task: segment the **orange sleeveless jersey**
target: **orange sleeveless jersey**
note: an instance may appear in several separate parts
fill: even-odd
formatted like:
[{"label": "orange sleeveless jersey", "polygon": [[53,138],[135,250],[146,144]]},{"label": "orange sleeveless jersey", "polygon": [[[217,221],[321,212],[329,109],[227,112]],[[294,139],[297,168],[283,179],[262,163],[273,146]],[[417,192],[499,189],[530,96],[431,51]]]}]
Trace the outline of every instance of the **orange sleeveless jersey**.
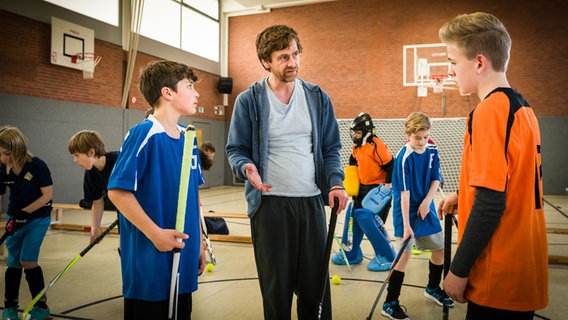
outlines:
[{"label": "orange sleeveless jersey", "polygon": [[371,185],[385,183],[386,181],[387,171],[382,170],[381,166],[386,164],[392,160],[392,155],[387,146],[382,140],[375,136],[373,140],[376,146],[374,146],[368,142],[364,145],[360,147],[353,147],[352,153],[354,158],[357,160],[358,171],[360,183],[366,185]]},{"label": "orange sleeveless jersey", "polygon": [[[469,117],[464,141],[459,190],[458,215],[459,219],[458,242],[461,238],[475,198],[475,187],[484,187],[497,191],[506,192],[506,209],[498,226],[490,241],[477,260],[470,272],[468,284],[465,293],[466,298],[480,305],[506,310],[531,311],[544,308],[548,302],[548,258],[546,230],[542,200],[543,196],[541,174],[540,135],[537,119],[533,111],[519,95],[509,88],[496,90],[476,107]],[[514,113],[508,145],[506,148],[507,124],[510,110]],[[515,98],[510,100],[508,94]]]}]

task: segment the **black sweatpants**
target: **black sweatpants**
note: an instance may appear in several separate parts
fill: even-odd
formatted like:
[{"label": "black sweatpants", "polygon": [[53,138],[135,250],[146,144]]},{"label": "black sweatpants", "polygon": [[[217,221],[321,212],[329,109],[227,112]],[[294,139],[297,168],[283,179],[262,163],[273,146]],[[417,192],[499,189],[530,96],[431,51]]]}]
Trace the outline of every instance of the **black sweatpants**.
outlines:
[{"label": "black sweatpants", "polygon": [[[297,307],[298,319],[317,319],[319,303],[322,295],[321,280],[324,273],[327,280],[329,270],[321,270],[323,261],[327,231],[325,211],[322,198],[318,196],[297,198],[273,196],[262,196],[260,207],[251,219],[251,233],[264,310],[264,319],[268,320],[281,319],[287,320],[291,319],[291,309],[294,292],[297,296]],[[322,319],[331,319],[331,301],[328,281],[322,311]]]}]

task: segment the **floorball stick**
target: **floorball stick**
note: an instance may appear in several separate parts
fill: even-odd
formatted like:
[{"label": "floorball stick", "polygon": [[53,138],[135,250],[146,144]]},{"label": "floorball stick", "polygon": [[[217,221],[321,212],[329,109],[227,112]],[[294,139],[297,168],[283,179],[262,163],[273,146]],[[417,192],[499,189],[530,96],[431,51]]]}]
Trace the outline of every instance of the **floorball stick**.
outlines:
[{"label": "floorball stick", "polygon": [[[178,202],[176,219],[175,230],[180,232],[184,231],[187,197],[189,186],[192,159],[193,155],[193,148],[195,137],[195,130],[192,126],[188,126],[184,134],[184,146],[182,158],[182,163],[180,177],[180,184],[178,196]],[[180,248],[174,249],[170,286],[170,290],[168,314],[168,319],[173,319],[174,313],[174,305],[177,310],[177,301],[179,282],[178,284],[179,276]],[[176,239],[181,242],[181,238]]]},{"label": "floorball stick", "polygon": [[33,307],[41,298],[45,296],[48,290],[78,261],[99,242],[105,236],[120,222],[117,218],[112,224],[108,226],[104,232],[103,232],[97,237],[82,251],[78,255],[57,275],[53,279],[53,280],[38,293],[25,308],[22,315],[22,319],[28,320],[32,316],[28,314]]},{"label": "floorball stick", "polygon": [[328,283],[329,283],[329,262],[331,253],[331,249],[333,242],[333,238],[335,234],[335,229],[337,218],[337,212],[339,205],[339,199],[334,197],[334,205],[331,213],[325,250],[323,259],[322,263],[321,274],[322,275],[321,282],[322,293],[321,298],[319,303],[318,314],[318,319],[321,319],[322,308]]},{"label": "floorball stick", "polygon": [[350,272],[352,271],[350,267],[350,265],[348,259],[344,250],[341,243],[335,234],[334,233],[334,238],[339,247],[340,253],[341,254],[342,254],[345,260],[347,266]]},{"label": "floorball stick", "polygon": [[354,221],[353,212],[353,204],[350,208],[349,212],[348,231],[347,240],[347,244],[342,244],[341,247],[342,247],[344,251],[350,252],[352,250],[353,242],[353,225]]},{"label": "floorball stick", "polygon": [[208,253],[210,258],[210,262],[214,265],[216,265],[216,259],[214,255],[212,246],[210,240],[208,236],[208,232],[204,217],[202,211],[202,207],[200,207],[200,216],[202,227],[202,232],[205,238],[205,242]]},{"label": "floorball stick", "polygon": [[[451,253],[452,233],[452,229],[454,206],[450,205],[447,212],[445,216],[444,237],[444,263],[443,268],[444,278],[446,277],[449,271],[451,262]],[[448,305],[444,304],[443,307],[443,320],[449,320],[449,309]]]},{"label": "floorball stick", "polygon": [[27,222],[25,221],[27,220],[17,220],[13,218],[10,218],[6,223],[5,228],[5,232],[0,239],[0,246],[5,242],[7,238],[15,232],[16,225],[18,222],[23,223]]},{"label": "floorball stick", "polygon": [[[387,275],[379,291],[369,314],[366,320],[371,320],[375,310],[385,289],[396,266],[409,243],[411,238],[409,237],[404,241],[395,258],[392,264],[391,269]],[[413,228],[412,228],[416,234],[418,225],[421,219],[420,216],[418,216]]]}]

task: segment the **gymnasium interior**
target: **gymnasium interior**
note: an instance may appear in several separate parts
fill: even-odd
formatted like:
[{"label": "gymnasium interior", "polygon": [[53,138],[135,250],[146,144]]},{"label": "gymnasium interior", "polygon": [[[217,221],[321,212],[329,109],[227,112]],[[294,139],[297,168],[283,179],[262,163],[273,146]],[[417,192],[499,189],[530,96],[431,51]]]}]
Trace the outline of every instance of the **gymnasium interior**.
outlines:
[{"label": "gymnasium interior", "polygon": [[[536,113],[540,126],[545,209],[549,254],[549,305],[536,313],[535,319],[565,319],[568,309],[564,300],[568,293],[568,172],[566,168],[568,125],[568,42],[567,2],[560,0],[538,1],[493,1],[279,0],[101,0],[89,4],[60,0],[0,1],[0,126],[17,126],[29,140],[30,151],[48,164],[54,181],[53,203],[57,203],[39,258],[47,284],[88,244],[89,234],[83,227],[89,224],[89,211],[76,208],[83,196],[83,169],[74,163],[67,146],[70,136],[82,129],[96,130],[102,135],[108,151],[119,150],[129,128],[142,120],[149,106],[139,90],[139,70],[156,59],[183,62],[195,70],[198,80],[195,86],[200,95],[198,113],[179,122],[196,126],[199,143],[209,141],[217,148],[212,169],[202,172],[206,183],[201,186],[200,196],[206,216],[224,217],[230,231],[229,235],[210,235],[217,262],[214,269],[199,276],[199,289],[193,295],[193,319],[263,319],[262,303],[250,237],[250,223],[245,214],[244,182],[233,177],[224,151],[235,98],[253,83],[269,75],[256,58],[255,35],[272,24],[287,24],[298,32],[303,48],[299,77],[322,87],[330,95],[341,132],[343,166],[347,164],[351,148],[349,124],[359,112],[368,112],[392,153],[398,151],[404,141],[400,123],[414,110],[428,114],[433,120],[432,136],[439,146],[447,193],[457,190],[465,118],[480,101],[475,95],[461,95],[454,82],[444,76],[448,63],[437,33],[444,22],[458,14],[483,11],[496,15],[506,27],[513,41],[507,76],[511,86],[523,95]],[[111,232],[49,289],[48,300],[53,319],[123,319],[118,234]],[[330,264],[330,275],[341,276],[340,284],[331,284],[334,319],[361,319],[367,317],[388,272],[370,272],[365,267],[372,255],[372,247],[365,238],[362,248],[366,258],[362,264],[348,267]],[[400,300],[412,319],[440,319],[443,310],[422,297],[427,277],[429,252],[412,255]],[[465,319],[466,305],[460,304],[450,310],[450,319]],[[21,282],[20,309],[31,300],[25,280]],[[107,211],[102,222],[106,227],[116,219],[116,212]],[[340,237],[346,215],[340,213],[335,233]],[[0,268],[6,270],[7,252],[0,246]],[[7,193],[0,213],[0,226],[6,222]],[[4,275],[2,271],[0,295],[4,296]],[[388,216],[387,229],[392,233],[392,216]],[[453,249],[455,253],[457,232],[453,231]],[[381,319],[380,307],[372,319]],[[426,71],[419,66],[430,61]],[[437,193],[436,203],[444,197]],[[340,249],[334,244],[332,254]]]}]

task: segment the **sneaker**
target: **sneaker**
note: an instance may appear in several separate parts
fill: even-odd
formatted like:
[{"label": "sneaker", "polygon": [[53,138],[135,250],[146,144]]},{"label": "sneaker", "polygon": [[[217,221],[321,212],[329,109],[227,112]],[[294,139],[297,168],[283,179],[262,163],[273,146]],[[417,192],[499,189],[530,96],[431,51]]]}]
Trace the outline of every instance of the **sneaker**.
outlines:
[{"label": "sneaker", "polygon": [[16,306],[17,307],[12,307],[4,309],[2,315],[2,319],[5,320],[17,320],[21,319],[18,316],[18,307]]},{"label": "sneaker", "polygon": [[378,255],[377,255],[368,263],[367,268],[368,270],[373,271],[387,271],[391,269],[392,267],[392,262],[388,261],[384,256]]},{"label": "sneaker", "polygon": [[423,252],[422,251],[417,249],[415,245],[413,245],[412,250],[412,255],[419,255]]},{"label": "sneaker", "polygon": [[30,315],[29,320],[43,320],[50,319],[50,312],[49,308],[45,309],[41,308],[37,306],[34,306],[29,314]]},{"label": "sneaker", "polygon": [[433,301],[440,306],[454,307],[454,301],[447,295],[443,289],[438,286],[438,287],[434,289],[430,289],[427,285],[424,292],[424,296],[428,299],[432,300]]},{"label": "sneaker", "polygon": [[408,320],[410,319],[406,313],[405,314],[406,310],[403,310],[399,304],[398,300],[393,301],[389,302],[384,302],[381,313],[384,316],[390,319],[397,320]]},{"label": "sneaker", "polygon": [[[338,251],[335,255],[331,257],[331,262],[337,265],[345,265],[347,264],[345,258],[345,257],[342,251]],[[350,266],[351,265],[360,264],[363,260],[363,256],[361,250],[354,259],[349,259],[348,261]]]}]

